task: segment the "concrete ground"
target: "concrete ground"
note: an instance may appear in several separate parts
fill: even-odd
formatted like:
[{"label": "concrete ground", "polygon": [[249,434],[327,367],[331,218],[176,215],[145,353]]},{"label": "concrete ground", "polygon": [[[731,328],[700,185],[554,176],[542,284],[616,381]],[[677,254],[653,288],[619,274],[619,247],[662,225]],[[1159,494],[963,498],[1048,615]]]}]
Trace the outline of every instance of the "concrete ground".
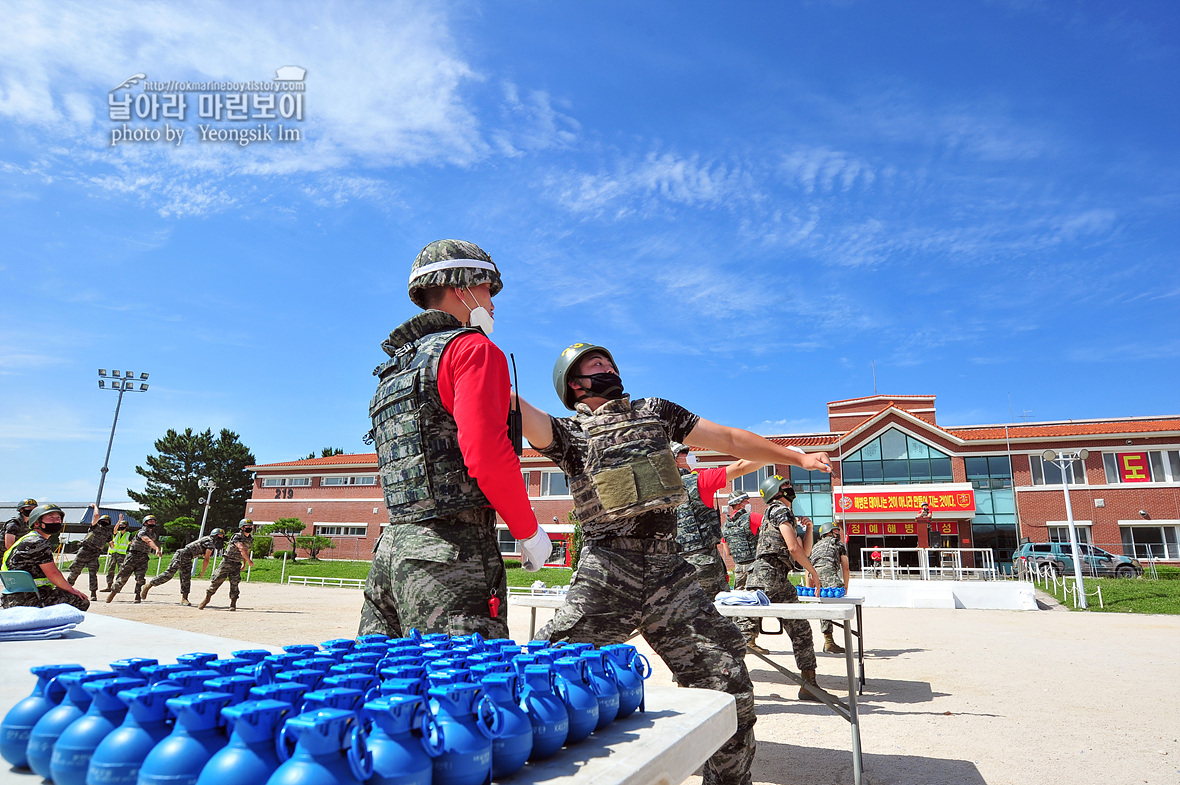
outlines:
[{"label": "concrete ground", "polygon": [[[1005,785],[1009,783],[1180,783],[1180,711],[1175,710],[1176,676],[1180,662],[1180,617],[1074,613],[1065,611],[993,611],[866,608],[865,625],[867,686],[860,700],[865,779],[870,785],[938,783]],[[244,584],[238,612],[229,613],[225,587],[206,610],[179,606],[176,582],[154,589],[147,601],[135,606],[125,592],[111,604],[95,603],[91,612],[273,646],[354,636],[362,600],[360,590]],[[824,785],[852,782],[849,725],[822,705],[796,700],[797,687],[753,657],[747,660],[756,689],[759,745],[753,775],[758,783]],[[844,657],[819,653],[819,684],[843,698]],[[788,640],[764,635],[761,640],[784,665],[795,671]],[[518,608],[508,613],[514,639],[528,638],[529,610]],[[655,659],[654,683],[672,684],[667,670]],[[31,782],[31,778],[0,770],[0,781]],[[202,598],[206,581],[194,582],[192,598]],[[552,613],[539,609],[539,623]]]}]

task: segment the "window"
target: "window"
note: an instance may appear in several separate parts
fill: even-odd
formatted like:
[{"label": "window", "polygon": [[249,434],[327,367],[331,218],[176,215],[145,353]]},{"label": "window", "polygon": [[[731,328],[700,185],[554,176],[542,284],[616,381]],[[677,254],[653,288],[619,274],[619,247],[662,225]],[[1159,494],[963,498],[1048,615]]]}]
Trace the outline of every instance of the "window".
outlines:
[{"label": "window", "polygon": [[1107,483],[1162,482],[1180,483],[1180,450],[1152,451],[1109,453],[1103,453],[1103,465]]},{"label": "window", "polygon": [[541,473],[540,496],[570,496],[568,480],[567,476],[561,471],[544,471]]},{"label": "window", "polygon": [[[1068,526],[1048,526],[1048,535],[1050,542],[1070,543],[1070,539]],[[1090,525],[1080,525],[1075,522],[1075,526],[1079,543],[1088,543],[1091,541],[1090,536]]]},{"label": "window", "polygon": [[1012,477],[1010,460],[1008,456],[981,456],[977,457],[968,457],[964,459],[967,478],[976,490],[992,490],[1012,487]]},{"label": "window", "polygon": [[497,528],[497,535],[499,550],[502,555],[516,555],[520,553],[519,543],[506,528]]},{"label": "window", "polygon": [[733,490],[736,492],[745,492],[755,495],[759,494],[760,483],[769,477],[774,475],[774,466],[766,466],[755,471],[737,478],[733,479]]},{"label": "window", "polygon": [[311,485],[311,477],[293,477],[291,478],[264,478],[261,483],[261,487],[305,487]]},{"label": "window", "polygon": [[1180,558],[1177,533],[1179,529],[1175,526],[1122,526],[1121,533],[1124,553],[1139,559],[1175,559]]},{"label": "window", "polygon": [[327,536],[364,537],[366,533],[366,525],[324,525],[316,524],[314,527],[314,533],[319,536]]},{"label": "window", "polygon": [[376,480],[374,476],[326,476],[321,479],[321,486],[344,486],[348,485],[371,486],[376,484]]},{"label": "window", "polygon": [[[1033,485],[1061,485],[1062,481],[1060,468],[1056,463],[1043,460],[1040,454],[1029,456]],[[1074,460],[1066,469],[1069,484],[1082,485],[1086,484],[1086,476],[1084,464],[1081,460]]]},{"label": "window", "polygon": [[856,452],[842,458],[841,471],[843,483],[852,485],[873,484],[922,484],[951,482],[953,478],[950,457],[927,444],[895,428],[891,428]]}]

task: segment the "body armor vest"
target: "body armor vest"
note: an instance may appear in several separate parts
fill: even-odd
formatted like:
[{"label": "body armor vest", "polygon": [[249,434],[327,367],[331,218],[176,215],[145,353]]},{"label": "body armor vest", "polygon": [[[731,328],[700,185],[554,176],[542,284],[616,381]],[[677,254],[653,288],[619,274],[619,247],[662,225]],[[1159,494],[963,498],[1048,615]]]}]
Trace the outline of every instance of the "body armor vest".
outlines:
[{"label": "body armor vest", "polygon": [[754,561],[757,555],[757,539],[750,529],[750,514],[748,510],[742,510],[738,515],[725,521],[722,526],[722,533],[733,560],[737,564],[746,564]]},{"label": "body armor vest", "polygon": [[381,380],[369,407],[373,427],[370,433],[375,441],[382,487],[390,522],[394,524],[418,522],[490,505],[475,480],[469,475],[458,444],[457,423],[442,404],[437,385],[438,365],[444,351],[451,341],[462,334],[479,331],[461,326],[457,319],[445,312],[430,310],[417,315],[393,331],[382,347],[392,357],[373,372]]},{"label": "body armor vest", "polygon": [[676,541],[682,553],[691,553],[703,550],[714,550],[721,541],[721,523],[719,511],[704,504],[700,497],[698,483],[699,478],[697,472],[685,472],[680,475],[688,498],[687,502],[680,505],[676,508],[677,521]]},{"label": "body armor vest", "polygon": [[159,542],[158,537],[155,533],[146,531],[146,526],[144,529],[136,533],[132,539],[127,549],[127,553],[151,552],[151,548],[143,540],[141,535],[145,535],[154,543],[158,546]]},{"label": "body armor vest", "polygon": [[791,569],[799,568],[790,553],[779,527],[784,522],[791,526],[795,526],[795,517],[791,510],[783,504],[776,500],[767,510],[763,524],[759,531],[756,555],[759,559],[768,558],[777,560]]},{"label": "body armor vest", "polygon": [[648,512],[673,509],[687,499],[669,444],[669,438],[663,421],[654,415],[632,407],[629,396],[609,401],[592,413],[586,404],[576,404],[575,421],[582,429],[587,441],[583,473],[569,479],[576,514],[588,540],[620,534],[609,524]]}]

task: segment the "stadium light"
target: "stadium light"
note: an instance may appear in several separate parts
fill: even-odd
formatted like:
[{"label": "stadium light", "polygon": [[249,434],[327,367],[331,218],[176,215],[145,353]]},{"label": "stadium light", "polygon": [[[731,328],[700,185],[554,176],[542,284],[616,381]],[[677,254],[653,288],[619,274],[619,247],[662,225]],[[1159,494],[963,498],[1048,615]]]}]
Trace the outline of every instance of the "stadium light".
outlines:
[{"label": "stadium light", "polygon": [[1072,452],[1058,452],[1048,448],[1042,454],[1043,460],[1057,465],[1061,473],[1065,498],[1066,511],[1074,569],[1075,579],[1081,606],[1084,610],[1088,607],[1082,574],[1078,540],[1069,493],[1067,468],[1072,466],[1075,461],[1084,462],[1088,457],[1090,451],[1083,449]]},{"label": "stadium light", "polygon": [[[125,371],[125,380],[121,378],[119,370],[111,370],[110,374],[113,379],[107,379],[107,371],[99,368],[98,372],[99,378],[98,383],[100,389],[108,389],[119,393],[104,463],[101,469],[101,474],[95,506],[100,509],[105,480],[109,469],[109,458],[113,443],[113,439],[121,406],[122,395],[126,391],[135,391],[133,379],[135,374],[131,371]],[[141,384],[139,391],[147,391],[148,384]],[[149,374],[143,373],[140,378],[146,379]],[[105,381],[110,381],[110,387],[106,386]]]}]

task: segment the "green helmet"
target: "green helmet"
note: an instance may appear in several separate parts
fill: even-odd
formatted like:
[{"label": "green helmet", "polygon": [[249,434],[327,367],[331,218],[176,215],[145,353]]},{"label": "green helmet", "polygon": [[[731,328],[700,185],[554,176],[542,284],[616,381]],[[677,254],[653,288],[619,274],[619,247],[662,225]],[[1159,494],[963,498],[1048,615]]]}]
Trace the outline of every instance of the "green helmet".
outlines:
[{"label": "green helmet", "polygon": [[618,366],[610,352],[604,347],[592,344],[579,342],[567,347],[561,354],[555,364],[553,371],[553,383],[558,396],[567,409],[574,410],[573,391],[568,385],[568,379],[572,370],[577,366],[582,357],[594,350],[603,353],[617,372]]},{"label": "green helmet", "polygon": [[57,512],[62,513],[64,523],[64,511],[57,505],[51,502],[47,502],[36,506],[29,515],[28,525],[31,529],[39,522],[42,517],[51,512]]},{"label": "green helmet", "polygon": [[151,525],[155,525],[157,522],[156,516],[153,514],[149,514],[143,518],[142,525],[145,526]]},{"label": "green helmet", "polygon": [[426,307],[423,295],[426,289],[438,287],[469,287],[491,283],[490,295],[494,296],[502,290],[503,286],[498,269],[489,255],[475,244],[459,240],[448,239],[433,242],[422,249],[412,265],[408,288],[410,299],[421,308]]},{"label": "green helmet", "polygon": [[100,525],[110,525],[112,522],[110,515],[104,514],[98,517],[96,523]]},{"label": "green helmet", "polygon": [[27,508],[35,508],[38,504],[37,500],[30,498],[26,498],[17,505],[18,511]]},{"label": "green helmet", "polygon": [[837,527],[835,523],[830,521],[819,524],[817,528],[817,533],[819,537],[822,537],[837,530]]},{"label": "green helmet", "polygon": [[215,528],[210,532],[210,536],[217,538],[217,537],[224,538],[226,537],[226,533],[224,529],[220,528]]},{"label": "green helmet", "polygon": [[254,522],[248,518],[244,518],[239,521],[238,527],[239,529],[248,528],[252,530],[254,526]]},{"label": "green helmet", "polygon": [[775,498],[779,496],[783,496],[789,501],[793,501],[796,496],[795,492],[789,481],[783,477],[776,474],[766,479],[760,484],[759,491],[764,502],[769,503]]}]

